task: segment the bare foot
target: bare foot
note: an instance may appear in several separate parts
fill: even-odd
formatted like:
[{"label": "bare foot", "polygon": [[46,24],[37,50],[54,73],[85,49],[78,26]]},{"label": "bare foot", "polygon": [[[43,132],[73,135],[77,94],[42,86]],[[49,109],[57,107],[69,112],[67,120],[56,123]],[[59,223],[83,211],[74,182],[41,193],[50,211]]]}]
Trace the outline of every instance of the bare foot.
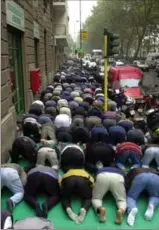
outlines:
[{"label": "bare foot", "polygon": [[18,127],[16,127],[16,131],[19,132],[20,130],[20,128]]},{"label": "bare foot", "polygon": [[122,224],[123,216],[123,210],[122,209],[118,209],[115,221],[116,224]]},{"label": "bare foot", "polygon": [[106,213],[105,208],[100,208],[99,215],[99,221],[103,223],[106,221],[105,214]]},{"label": "bare foot", "polygon": [[45,145],[46,141],[45,139],[41,139],[40,141],[42,145]]}]

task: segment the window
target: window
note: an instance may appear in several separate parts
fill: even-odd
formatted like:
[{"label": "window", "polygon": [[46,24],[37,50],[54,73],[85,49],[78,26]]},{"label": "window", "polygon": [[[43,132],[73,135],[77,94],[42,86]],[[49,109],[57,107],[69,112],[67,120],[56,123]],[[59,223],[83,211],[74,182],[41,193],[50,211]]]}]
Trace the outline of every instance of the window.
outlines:
[{"label": "window", "polygon": [[13,103],[15,106],[16,111],[18,115],[24,113],[24,88],[22,60],[22,56],[21,37],[21,32],[15,29],[13,29],[9,27],[8,30],[8,37],[9,51],[9,55],[10,73],[11,83],[12,95],[12,99]]},{"label": "window", "polygon": [[38,68],[39,66],[38,53],[39,44],[39,40],[35,38],[34,40],[35,54],[35,67]]},{"label": "window", "polygon": [[134,88],[139,87],[139,85],[140,79],[121,79],[120,82],[120,86],[124,88]]}]

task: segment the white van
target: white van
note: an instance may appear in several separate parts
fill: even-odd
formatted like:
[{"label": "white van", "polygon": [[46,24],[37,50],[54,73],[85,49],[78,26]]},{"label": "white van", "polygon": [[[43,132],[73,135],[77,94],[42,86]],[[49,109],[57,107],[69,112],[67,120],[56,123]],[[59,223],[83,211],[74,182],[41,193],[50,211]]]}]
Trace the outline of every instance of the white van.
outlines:
[{"label": "white van", "polygon": [[147,56],[146,60],[145,61],[148,65],[150,68],[155,68],[157,64],[159,61],[159,53],[149,53]]},{"label": "white van", "polygon": [[103,57],[103,51],[100,49],[96,49],[92,50],[92,58],[96,60],[97,62],[97,60],[101,60]]}]

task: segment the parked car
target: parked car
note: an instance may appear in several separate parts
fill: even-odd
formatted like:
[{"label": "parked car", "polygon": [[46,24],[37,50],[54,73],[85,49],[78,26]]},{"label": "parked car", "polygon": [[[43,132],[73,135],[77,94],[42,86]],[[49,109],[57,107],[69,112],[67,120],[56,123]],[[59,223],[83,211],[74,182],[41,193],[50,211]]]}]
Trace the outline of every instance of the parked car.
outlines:
[{"label": "parked car", "polygon": [[148,64],[150,68],[155,68],[159,59],[159,53],[149,53],[147,56],[146,60],[145,60],[147,64]]},{"label": "parked car", "polygon": [[113,67],[118,66],[124,66],[125,65],[124,62],[123,62],[119,60],[114,62],[113,62],[112,66],[115,66]]},{"label": "parked car", "polygon": [[135,60],[133,63],[133,66],[140,68],[143,72],[149,71],[149,67],[148,64],[144,63],[146,62],[144,61]]}]

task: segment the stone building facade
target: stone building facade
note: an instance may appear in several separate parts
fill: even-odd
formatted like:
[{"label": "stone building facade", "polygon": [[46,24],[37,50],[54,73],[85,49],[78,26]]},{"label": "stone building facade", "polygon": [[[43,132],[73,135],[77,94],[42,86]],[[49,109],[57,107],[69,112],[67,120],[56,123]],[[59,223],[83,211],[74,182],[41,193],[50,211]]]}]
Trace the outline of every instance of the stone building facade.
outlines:
[{"label": "stone building facade", "polygon": [[[8,151],[11,146],[16,134],[16,122],[17,116],[26,113],[30,105],[36,95],[32,92],[30,78],[30,72],[37,68],[40,68],[41,78],[41,88],[44,88],[48,84],[52,83],[55,71],[57,70],[62,61],[64,47],[57,44],[55,37],[58,32],[56,29],[57,22],[55,21],[56,11],[53,0],[1,0],[1,149],[2,163],[8,159]],[[61,60],[59,60],[59,53],[61,53]],[[64,45],[67,46],[67,41]],[[65,3],[65,0],[61,1]]]}]

